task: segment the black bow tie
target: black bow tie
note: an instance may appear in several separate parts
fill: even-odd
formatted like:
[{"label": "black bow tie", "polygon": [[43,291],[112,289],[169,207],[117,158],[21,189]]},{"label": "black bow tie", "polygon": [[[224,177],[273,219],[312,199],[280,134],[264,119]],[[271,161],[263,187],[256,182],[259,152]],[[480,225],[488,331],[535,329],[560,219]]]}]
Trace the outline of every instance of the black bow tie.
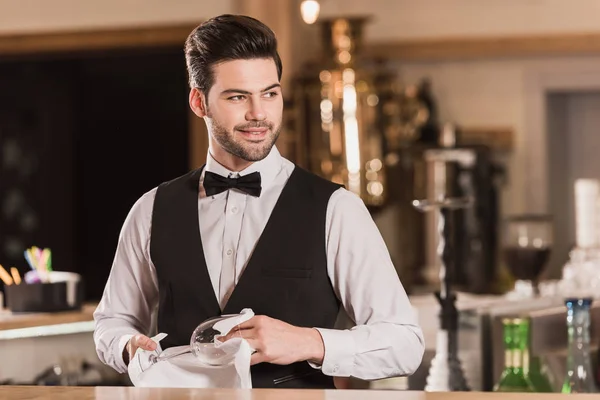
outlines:
[{"label": "black bow tie", "polygon": [[207,196],[213,196],[229,189],[234,188],[256,197],[259,197],[261,193],[261,177],[259,172],[254,172],[238,178],[229,178],[207,171],[205,173],[203,185]]}]

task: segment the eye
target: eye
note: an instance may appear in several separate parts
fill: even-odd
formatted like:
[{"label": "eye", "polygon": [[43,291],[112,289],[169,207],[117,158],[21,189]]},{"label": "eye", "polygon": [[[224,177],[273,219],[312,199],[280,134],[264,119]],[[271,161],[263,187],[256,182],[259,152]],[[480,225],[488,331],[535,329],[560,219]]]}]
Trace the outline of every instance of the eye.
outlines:
[{"label": "eye", "polygon": [[240,101],[244,99],[246,97],[242,95],[235,95],[237,96],[232,96],[227,98],[227,100],[234,101]]},{"label": "eye", "polygon": [[270,91],[272,92],[268,92],[263,95],[267,98],[273,98],[279,95],[278,94],[276,91]]}]

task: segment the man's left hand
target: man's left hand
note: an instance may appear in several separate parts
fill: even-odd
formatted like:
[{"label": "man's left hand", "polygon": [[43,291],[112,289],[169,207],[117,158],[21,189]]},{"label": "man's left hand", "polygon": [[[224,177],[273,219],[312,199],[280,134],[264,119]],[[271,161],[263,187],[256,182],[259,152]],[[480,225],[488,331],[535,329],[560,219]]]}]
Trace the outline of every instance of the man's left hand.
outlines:
[{"label": "man's left hand", "polygon": [[251,359],[252,365],[264,362],[282,365],[287,365],[295,362],[308,360],[316,364],[322,364],[324,353],[324,345],[320,333],[315,328],[306,328],[294,326],[279,320],[260,315],[254,317],[231,330],[224,340],[236,337],[241,337],[246,340],[252,348],[256,350]]}]

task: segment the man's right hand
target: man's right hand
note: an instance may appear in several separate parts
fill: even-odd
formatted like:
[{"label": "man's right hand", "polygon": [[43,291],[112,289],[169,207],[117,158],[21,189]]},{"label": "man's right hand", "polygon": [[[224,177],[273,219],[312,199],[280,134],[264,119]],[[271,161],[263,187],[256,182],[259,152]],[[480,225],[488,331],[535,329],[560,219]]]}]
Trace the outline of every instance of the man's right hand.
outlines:
[{"label": "man's right hand", "polygon": [[153,351],[156,349],[157,345],[152,339],[144,335],[140,334],[136,334],[129,340],[123,352],[123,359],[128,366],[130,360],[133,359],[138,348],[140,348],[144,350]]}]

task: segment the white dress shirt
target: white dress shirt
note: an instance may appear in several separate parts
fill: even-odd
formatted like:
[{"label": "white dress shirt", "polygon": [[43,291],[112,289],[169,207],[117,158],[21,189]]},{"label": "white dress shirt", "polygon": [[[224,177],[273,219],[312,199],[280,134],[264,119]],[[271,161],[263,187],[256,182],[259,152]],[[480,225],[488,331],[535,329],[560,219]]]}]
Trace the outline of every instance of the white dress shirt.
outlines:
[{"label": "white dress shirt", "polygon": [[[424,341],[416,316],[390,258],[387,247],[361,198],[341,187],[330,198],[326,214],[326,242],[328,275],[346,314],[356,324],[350,329],[324,329],[317,327],[323,339],[325,351],[322,370],[327,376],[351,376],[367,380],[412,374],[420,364],[424,350]],[[94,336],[98,355],[101,361],[122,373],[128,371],[121,354],[131,336],[138,333],[149,334],[152,317],[158,302],[158,286],[155,268],[150,257],[150,238],[153,203],[156,192],[155,188],[145,194],[135,203],[125,221],[119,237],[116,253],[103,296],[94,314],[96,325]],[[204,174],[202,172],[198,202],[201,239],[213,288],[222,310],[246,265],[279,197],[295,166],[274,148],[269,155],[238,174],[245,175],[258,170],[261,175],[262,194],[257,198],[233,189],[207,198],[202,185]],[[237,176],[213,159],[209,153],[205,170],[225,176]]]}]

